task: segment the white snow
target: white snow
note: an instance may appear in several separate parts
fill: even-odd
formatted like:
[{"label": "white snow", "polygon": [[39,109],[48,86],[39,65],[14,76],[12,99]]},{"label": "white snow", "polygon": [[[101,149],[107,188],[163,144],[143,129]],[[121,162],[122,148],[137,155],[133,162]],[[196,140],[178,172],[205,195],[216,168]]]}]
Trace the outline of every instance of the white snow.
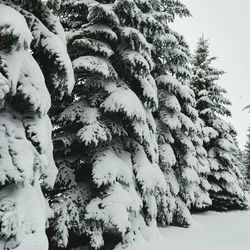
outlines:
[{"label": "white snow", "polygon": [[117,87],[115,82],[110,82],[105,85],[105,91],[106,89],[110,94],[100,106],[100,107],[104,109],[105,112],[111,112],[115,113],[118,112],[125,113],[126,116],[132,119],[135,118],[136,120],[146,122],[145,110],[144,110],[143,106],[140,101],[136,94],[125,84],[121,83],[122,85],[118,87]]},{"label": "white snow", "polygon": [[136,229],[135,230],[135,231],[137,235],[136,239],[132,242],[128,240],[126,247],[122,244],[118,244],[115,248],[114,250],[162,250],[166,250],[167,244],[167,243],[159,232],[158,228],[153,224],[149,226],[145,226],[145,223],[141,217],[138,218],[135,224],[139,225],[141,227]]},{"label": "white snow", "polygon": [[5,96],[9,91],[9,88],[8,81],[0,72],[0,109],[2,105],[3,107],[3,100]]},{"label": "white snow", "polygon": [[151,194],[155,192],[155,188],[159,188],[161,190],[166,190],[166,187],[164,177],[158,165],[150,162],[148,159],[146,154],[142,147],[138,145],[138,148],[134,150],[134,159],[133,157],[134,165],[134,170],[136,173],[136,177],[138,182],[142,185],[142,189],[144,193],[149,193]]},{"label": "white snow", "polygon": [[97,74],[99,74],[106,78],[113,76],[117,77],[117,75],[113,67],[108,60],[105,59],[100,57],[94,56],[81,56],[73,61],[73,66],[76,71],[76,72],[81,71],[93,72]]},{"label": "white snow", "polygon": [[[73,70],[65,46],[59,38],[48,30],[39,20],[34,18],[32,33],[26,21],[32,19],[32,14],[24,12],[20,13],[13,8],[0,4],[0,25],[1,35],[7,42],[0,50],[1,71],[0,78],[0,164],[0,182],[1,186],[0,197],[0,249],[33,250],[48,250],[48,242],[45,231],[47,221],[53,214],[43,194],[41,187],[53,187],[57,172],[53,157],[53,147],[51,139],[52,126],[47,115],[50,104],[50,96],[45,84],[45,80],[41,70],[35,58],[33,48],[29,47],[32,40],[40,44],[44,54],[49,59],[53,59],[60,73],[51,75],[57,88],[59,84],[63,84],[62,89],[68,92],[72,91],[74,80]],[[12,44],[8,39],[14,40]],[[25,19],[25,14],[30,17]],[[8,92],[8,98],[4,97]],[[15,98],[17,103],[11,100]]]},{"label": "white snow", "polygon": [[75,39],[72,45],[73,46],[77,47],[81,46],[86,48],[84,49],[91,49],[96,52],[98,53],[99,51],[105,57],[111,57],[114,53],[110,46],[107,43],[93,39],[84,37],[84,38],[79,39]]},{"label": "white snow", "polygon": [[90,35],[103,34],[106,38],[107,39],[113,41],[113,40],[117,40],[118,38],[115,32],[109,27],[105,25],[97,24],[93,24],[95,25],[87,26],[85,27],[87,28],[82,27],[84,28],[83,31],[85,35]]},{"label": "white snow", "polygon": [[[13,184],[1,190],[0,199],[0,221],[4,234],[1,235],[0,245],[0,249],[31,250],[44,250],[48,249],[48,241],[45,232],[45,223],[47,215],[52,215],[46,201],[43,197],[38,178],[35,181],[35,185],[27,185],[24,187],[21,185],[15,185]],[[8,239],[7,236],[11,236]]]},{"label": "white snow", "polygon": [[121,152],[118,154],[111,148],[107,148],[106,150],[102,151],[97,155],[95,160],[93,164],[93,172],[92,176],[95,183],[98,187],[101,187],[101,185],[106,185],[115,183],[115,181],[119,181],[128,185],[131,185],[133,180],[132,179],[133,174],[132,171],[132,162],[130,161],[130,157],[131,157],[129,153],[125,151]]},{"label": "white snow", "polygon": [[[250,210],[245,210],[243,211],[219,212],[210,211],[198,214],[192,215],[192,220],[190,228],[185,228],[170,226],[166,228],[160,228],[159,230],[161,234],[158,234],[158,229],[148,231],[149,235],[144,235],[143,240],[136,242],[136,246],[130,246],[128,250],[207,250],[249,250],[250,240],[249,236],[250,226]],[[250,195],[248,195],[248,199],[250,200]]]},{"label": "white snow", "polygon": [[[150,51],[150,45],[147,41],[143,34],[136,29],[132,27],[120,27],[120,35],[121,37],[130,38],[131,42],[130,47],[131,45],[131,49],[139,52],[143,52],[142,49],[142,48],[146,50],[147,52]],[[137,45],[140,44],[140,46]]]},{"label": "white snow", "polygon": [[160,229],[161,232],[165,240],[165,247],[158,244],[152,249],[159,250],[165,249],[174,250],[243,250],[249,250],[250,240],[249,236],[250,228],[250,210],[243,211],[219,212],[211,211],[193,215],[192,225],[188,228],[182,228],[170,226],[170,227]]},{"label": "white snow", "polygon": [[12,34],[12,36],[18,38],[18,44],[22,45],[25,47],[29,47],[30,44],[32,40],[32,35],[23,16],[17,12],[17,11],[10,7],[2,4],[0,4],[0,14],[1,18],[0,22],[1,32],[3,34]]}]

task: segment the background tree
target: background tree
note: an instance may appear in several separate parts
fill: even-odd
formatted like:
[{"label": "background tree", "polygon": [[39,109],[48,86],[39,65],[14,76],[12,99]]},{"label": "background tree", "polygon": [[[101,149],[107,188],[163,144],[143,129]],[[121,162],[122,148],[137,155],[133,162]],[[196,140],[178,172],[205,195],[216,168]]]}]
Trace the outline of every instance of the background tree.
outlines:
[{"label": "background tree", "polygon": [[247,180],[248,184],[250,181],[250,126],[248,129],[247,140],[247,142],[246,142],[244,150],[242,155],[244,160],[243,159],[244,166],[244,170],[245,176]]},{"label": "background tree", "polygon": [[240,180],[242,177],[238,167],[239,163],[237,155],[239,152],[236,140],[236,133],[233,127],[229,123],[222,119],[223,116],[232,116],[227,106],[232,103],[224,96],[227,92],[216,83],[224,72],[214,68],[211,64],[216,58],[209,56],[209,45],[208,41],[201,37],[197,45],[193,61],[193,70],[192,87],[196,95],[197,101],[197,108],[199,111],[199,115],[205,125],[204,129],[207,139],[205,145],[210,163],[211,173],[208,179],[211,186],[210,195],[212,199],[212,207],[219,210],[238,208],[242,209],[247,207],[245,195],[240,184]]},{"label": "background tree", "polygon": [[159,149],[160,157],[160,166],[164,174],[167,186],[167,190],[164,196],[159,198],[158,221],[162,224],[173,224],[185,226],[189,225],[190,221],[190,216],[188,207],[194,206],[205,207],[211,203],[207,190],[210,187],[206,180],[206,175],[209,170],[208,163],[205,158],[207,153],[202,146],[202,141],[198,136],[198,120],[193,91],[187,86],[190,79],[190,53],[187,45],[183,37],[169,28],[168,24],[174,21],[176,16],[189,16],[190,14],[187,8],[178,1],[167,1],[152,10],[152,4],[147,2],[144,6],[144,13],[148,15],[154,11],[154,21],[156,27],[153,34],[142,31],[148,42],[150,42],[153,46],[152,54],[155,65],[153,72],[157,84],[159,103],[159,109],[154,113],[154,117],[157,123]]},{"label": "background tree", "polygon": [[[161,166],[165,174],[171,195],[166,195],[166,201],[165,208],[160,210],[160,213],[165,213],[165,217],[170,216],[170,221],[166,220],[167,223],[172,223],[181,226],[188,226],[190,223],[190,216],[189,209],[206,207],[212,203],[208,194],[209,185],[205,179],[209,171],[208,163],[206,159],[206,152],[202,145],[204,141],[200,138],[201,128],[200,121],[198,118],[198,114],[195,108],[195,97],[193,92],[188,85],[191,76],[190,63],[191,59],[189,49],[182,36],[166,27],[167,36],[165,41],[166,45],[163,48],[164,54],[156,53],[162,55],[158,59],[158,63],[155,74],[158,74],[157,82],[159,90],[159,109],[155,116],[158,121],[160,158],[162,160]],[[172,196],[172,200],[168,198]]]}]

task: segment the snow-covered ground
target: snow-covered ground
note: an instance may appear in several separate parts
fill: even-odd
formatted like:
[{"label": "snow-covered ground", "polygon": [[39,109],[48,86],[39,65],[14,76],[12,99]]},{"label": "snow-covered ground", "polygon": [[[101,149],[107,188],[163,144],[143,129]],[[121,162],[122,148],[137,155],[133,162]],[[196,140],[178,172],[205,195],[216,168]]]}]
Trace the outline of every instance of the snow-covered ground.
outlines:
[{"label": "snow-covered ground", "polygon": [[166,242],[165,247],[161,246],[153,248],[156,250],[250,250],[250,210],[245,211],[237,211],[218,213],[220,212],[206,212],[201,214],[193,215],[193,223],[191,227],[187,229],[175,227],[171,227],[160,229],[161,232]]}]

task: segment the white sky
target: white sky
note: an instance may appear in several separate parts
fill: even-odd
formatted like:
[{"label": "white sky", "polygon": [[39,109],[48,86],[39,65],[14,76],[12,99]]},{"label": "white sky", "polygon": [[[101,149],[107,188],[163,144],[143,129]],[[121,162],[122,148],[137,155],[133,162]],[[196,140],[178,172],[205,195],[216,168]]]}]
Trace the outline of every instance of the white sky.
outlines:
[{"label": "white sky", "polygon": [[179,19],[174,23],[174,29],[184,35],[193,52],[198,39],[202,34],[210,40],[210,47],[211,55],[219,57],[215,66],[227,72],[221,79],[219,83],[228,91],[228,97],[232,102],[232,117],[230,121],[235,127],[238,133],[238,138],[241,149],[245,145],[246,139],[247,128],[250,124],[250,114],[246,111],[241,110],[250,103],[250,13],[250,0],[242,0],[238,1],[226,0],[182,0],[182,2],[188,6],[191,12],[193,17],[189,18]]}]

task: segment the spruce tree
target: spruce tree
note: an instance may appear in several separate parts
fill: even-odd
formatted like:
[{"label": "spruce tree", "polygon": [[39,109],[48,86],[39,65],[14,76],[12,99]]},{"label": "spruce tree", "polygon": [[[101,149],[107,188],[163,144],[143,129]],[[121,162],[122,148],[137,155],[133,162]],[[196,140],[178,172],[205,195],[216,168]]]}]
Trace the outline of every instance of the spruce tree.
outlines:
[{"label": "spruce tree", "polygon": [[203,36],[199,41],[193,59],[193,70],[192,87],[195,93],[197,100],[197,107],[199,114],[205,125],[203,131],[206,137],[205,149],[207,149],[211,172],[208,178],[210,185],[211,185],[210,196],[212,200],[212,208],[220,210],[233,209],[244,209],[247,205],[246,198],[240,184],[242,177],[238,167],[239,165],[239,161],[238,154],[239,152],[236,140],[236,133],[232,125],[225,121],[222,117],[232,116],[228,107],[232,103],[225,97],[226,91],[216,83],[224,72],[213,67],[212,63],[216,58],[209,56],[209,43]]},{"label": "spruce tree", "polygon": [[206,207],[212,203],[208,194],[209,185],[206,179],[209,169],[205,151],[202,145],[203,141],[199,139],[200,127],[200,120],[198,120],[193,91],[189,88],[188,83],[190,79],[190,53],[188,47],[183,38],[183,37],[169,28],[169,23],[173,22],[176,16],[184,17],[190,15],[188,9],[178,1],[162,1],[160,5],[152,10],[152,6],[146,1],[144,12],[148,15],[154,11],[155,22],[158,28],[153,35],[142,31],[147,39],[153,46],[152,56],[155,64],[153,75],[156,80],[158,90],[159,108],[153,115],[157,123],[160,162],[160,166],[164,174],[167,187],[166,193],[159,198],[158,218],[158,222],[164,225],[171,224],[186,226],[190,225],[190,217],[189,208],[193,207],[198,208]]},{"label": "spruce tree", "polygon": [[53,159],[51,133],[52,127],[47,114],[51,103],[50,95],[48,88],[58,97],[70,92],[74,84],[73,72],[70,60],[66,52],[65,39],[63,42],[63,30],[59,23],[42,1],[4,1],[0,1],[0,139],[1,143],[0,150],[0,249],[38,250],[48,250],[48,242],[45,232],[47,219],[53,215],[43,194],[43,190],[53,188],[57,172]]},{"label": "spruce tree", "polygon": [[248,184],[250,181],[250,126],[248,129],[247,139],[247,143],[246,141],[244,152],[243,154],[244,162],[245,174]]},{"label": "spruce tree", "polygon": [[210,187],[206,179],[209,170],[208,163],[206,159],[206,152],[203,147],[203,141],[200,136],[201,132],[201,122],[198,118],[197,112],[195,108],[196,103],[194,94],[188,85],[191,75],[190,65],[191,57],[188,47],[182,36],[166,27],[165,27],[167,35],[163,48],[159,47],[162,52],[162,48],[165,53],[155,53],[160,56],[155,72],[158,75],[157,80],[159,91],[159,109],[155,116],[157,120],[159,135],[158,139],[159,145],[161,164],[168,186],[168,191],[164,197],[165,201],[162,203],[163,207],[159,212],[159,221],[164,224],[173,224],[181,226],[188,226],[190,223],[190,214],[189,210],[192,208],[200,209],[209,206],[211,203],[208,192]]},{"label": "spruce tree", "polygon": [[55,112],[54,120],[55,128],[54,134],[55,154],[56,160],[59,170],[55,191],[51,193],[51,203],[55,212],[52,231],[54,244],[62,248],[70,249],[80,246],[91,247],[97,249],[114,249],[125,248],[138,243],[146,229],[156,227],[157,199],[165,189],[165,181],[158,164],[158,148],[156,140],[156,128],[152,113],[158,106],[157,91],[154,79],[151,74],[154,65],[151,54],[152,47],[146,39],[142,31],[153,36],[160,28],[152,15],[144,14],[142,8],[147,8],[148,1],[121,0],[114,1],[64,1],[49,1],[49,5],[61,18],[63,24],[68,33],[68,48],[77,78],[77,82],[71,98],[55,108],[62,111],[58,117]]}]

